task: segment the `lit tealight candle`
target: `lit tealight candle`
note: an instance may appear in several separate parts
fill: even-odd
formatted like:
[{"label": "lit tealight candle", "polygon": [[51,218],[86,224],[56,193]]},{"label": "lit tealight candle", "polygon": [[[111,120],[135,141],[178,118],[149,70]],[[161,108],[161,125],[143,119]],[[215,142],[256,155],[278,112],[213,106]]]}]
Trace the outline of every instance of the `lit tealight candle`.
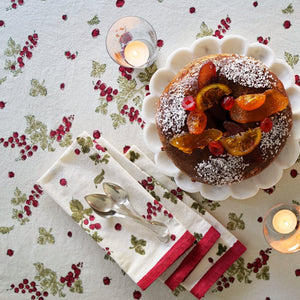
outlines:
[{"label": "lit tealight candle", "polygon": [[272,222],[274,229],[278,232],[282,234],[287,234],[291,232],[296,228],[297,222],[297,218],[295,214],[291,210],[287,209],[281,209],[283,210],[279,210],[274,216]]},{"label": "lit tealight candle", "polygon": [[146,44],[140,41],[136,40],[129,43],[128,44],[125,48],[124,52],[124,56],[127,62],[132,65],[135,66],[141,66],[146,63],[149,57],[149,49]]}]

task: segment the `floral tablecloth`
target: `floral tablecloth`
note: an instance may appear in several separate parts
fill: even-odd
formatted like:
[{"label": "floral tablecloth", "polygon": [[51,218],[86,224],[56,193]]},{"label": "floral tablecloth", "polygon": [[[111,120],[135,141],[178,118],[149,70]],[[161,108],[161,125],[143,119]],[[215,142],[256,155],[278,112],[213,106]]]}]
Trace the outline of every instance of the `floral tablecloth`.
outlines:
[{"label": "floral tablecloth", "polygon": [[[168,55],[179,47],[188,47],[197,39],[210,35],[220,39],[229,34],[242,35],[250,41],[266,44],[273,49],[277,57],[286,61],[295,70],[295,83],[300,85],[299,45],[300,11],[299,1],[287,0],[227,1],[215,0],[210,1],[132,0],[91,1],[69,0],[60,1],[40,0],[2,0],[0,4],[0,146],[1,162],[0,183],[1,187],[0,234],[0,299],[105,299],[196,299],[180,286],[173,292],[158,280],[144,292],[111,260],[109,249],[102,249],[50,198],[36,182],[63,153],[83,130],[97,138],[102,135],[121,152],[126,151],[130,145],[136,145],[151,157],[152,153],[143,142],[143,130],[145,123],[141,114],[142,103],[149,90],[149,80],[157,69],[164,66]],[[299,162],[285,172],[279,183],[259,192],[255,197],[245,200],[228,199],[221,202],[213,202],[196,194],[192,196],[199,202],[192,208],[200,212],[206,209],[234,234],[248,249],[218,281],[204,297],[209,300],[220,299],[300,299],[300,253],[285,255],[272,250],[265,241],[262,232],[263,216],[270,207],[280,202],[300,204]],[[105,49],[105,35],[111,24],[118,18],[131,15],[141,16],[150,22],[156,30],[158,38],[158,55],[155,64],[145,69],[136,70],[120,67],[111,60]]]}]

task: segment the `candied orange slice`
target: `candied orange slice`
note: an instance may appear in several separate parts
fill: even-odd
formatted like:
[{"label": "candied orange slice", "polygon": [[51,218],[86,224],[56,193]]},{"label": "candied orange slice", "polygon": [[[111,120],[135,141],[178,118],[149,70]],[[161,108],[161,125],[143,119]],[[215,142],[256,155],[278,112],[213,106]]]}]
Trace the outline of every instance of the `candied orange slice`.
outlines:
[{"label": "candied orange slice", "polygon": [[206,86],[200,90],[196,97],[196,107],[200,110],[204,111],[212,107],[215,102],[217,102],[223,97],[230,94],[231,93],[231,89],[227,86],[225,84],[217,83],[213,83]]},{"label": "candied orange slice", "polygon": [[235,156],[240,156],[248,154],[254,150],[255,148],[259,143],[261,139],[261,134],[262,136],[261,129],[257,127],[253,129],[249,129],[248,131],[240,133],[230,137],[222,138],[219,140],[220,142],[226,150],[227,152]]},{"label": "candied orange slice", "polygon": [[222,137],[222,133],[220,130],[214,129],[209,129],[205,130],[200,134],[182,133],[184,134],[175,135],[170,141],[171,145],[186,153],[190,154],[192,153],[194,149],[199,148],[203,149],[206,146],[212,141],[214,141],[218,140]]},{"label": "candied orange slice", "polygon": [[195,134],[201,134],[204,130],[206,126],[207,122],[207,117],[203,111],[197,111],[195,110],[190,112],[187,118],[187,122],[188,128],[190,133]]},{"label": "candied orange slice", "polygon": [[199,72],[198,79],[198,89],[200,90],[205,86],[211,83],[215,80],[217,76],[216,71],[216,67],[212,61],[208,61],[208,62],[204,64],[201,68]]},{"label": "candied orange slice", "polygon": [[266,95],[264,94],[246,94],[248,95],[244,95],[240,96],[235,100],[238,105],[243,109],[249,111],[256,109],[263,105],[265,101],[266,97]]},{"label": "candied orange slice", "polygon": [[231,119],[239,123],[257,122],[265,118],[270,116],[275,113],[281,111],[286,108],[289,102],[288,98],[278,91],[273,89],[269,89],[271,90],[267,90],[263,93],[266,97],[265,101],[259,108],[249,111],[242,109],[236,102],[233,106],[230,112]]}]

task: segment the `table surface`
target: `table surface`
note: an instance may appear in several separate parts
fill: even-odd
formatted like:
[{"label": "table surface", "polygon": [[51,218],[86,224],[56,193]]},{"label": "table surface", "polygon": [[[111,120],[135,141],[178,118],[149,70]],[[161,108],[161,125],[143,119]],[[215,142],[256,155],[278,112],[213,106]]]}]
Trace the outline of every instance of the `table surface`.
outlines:
[{"label": "table surface", "polygon": [[[0,300],[29,299],[39,291],[44,299],[138,299],[195,299],[189,292],[177,290],[174,294],[158,280],[144,292],[106,255],[57,204],[45,195],[36,185],[37,180],[62,154],[70,143],[84,130],[91,134],[98,131],[121,152],[125,146],[135,144],[151,157],[153,153],[144,145],[141,111],[142,100],[148,92],[148,83],[156,67],[163,67],[169,54],[180,47],[188,47],[197,39],[207,35],[226,36],[232,34],[242,35],[251,42],[259,41],[271,47],[277,57],[286,61],[294,70],[296,83],[300,84],[300,71],[299,54],[300,2],[291,0],[235,1],[182,1],[160,0],[144,1],[138,0],[98,1],[2,0],[0,4],[0,140],[1,165],[0,180],[1,185],[0,236]],[[260,190],[256,196],[246,200],[228,199],[222,202],[211,202],[196,194],[199,204],[221,221],[248,249],[240,260],[234,273],[225,275],[223,281],[211,288],[204,299],[299,299],[300,267],[300,253],[285,255],[270,249],[262,234],[262,218],[270,207],[280,202],[300,203],[299,162],[285,171],[279,183],[265,190]],[[142,16],[151,23],[157,32],[159,49],[155,66],[144,70],[121,70],[110,58],[105,49],[105,33],[116,19],[130,15]],[[68,283],[69,276],[76,272],[80,275],[77,281]],[[136,112],[137,117],[131,117],[132,111]],[[95,87],[100,79],[102,85]]]}]

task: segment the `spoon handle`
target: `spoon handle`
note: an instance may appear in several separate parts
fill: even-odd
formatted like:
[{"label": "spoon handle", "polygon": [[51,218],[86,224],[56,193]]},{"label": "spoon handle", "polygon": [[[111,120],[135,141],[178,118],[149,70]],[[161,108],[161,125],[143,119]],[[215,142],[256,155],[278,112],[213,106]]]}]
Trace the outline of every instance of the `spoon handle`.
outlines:
[{"label": "spoon handle", "polygon": [[133,213],[128,209],[125,207],[120,207],[117,211],[117,213],[121,214],[144,226],[153,232],[159,240],[165,243],[169,242],[169,231],[167,226],[161,222],[151,221],[146,220],[138,214],[134,213]]}]

